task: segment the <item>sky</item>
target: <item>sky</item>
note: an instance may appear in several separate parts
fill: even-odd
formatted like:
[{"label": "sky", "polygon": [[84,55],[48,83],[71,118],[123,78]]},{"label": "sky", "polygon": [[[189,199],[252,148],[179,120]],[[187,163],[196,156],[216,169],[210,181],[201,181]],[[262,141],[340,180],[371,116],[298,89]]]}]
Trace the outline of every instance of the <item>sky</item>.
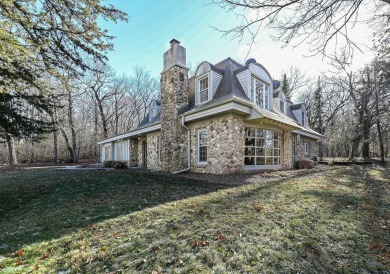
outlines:
[{"label": "sky", "polygon": [[[228,29],[238,24],[240,20],[234,13],[225,11],[215,5],[209,4],[210,0],[171,0],[167,1],[149,0],[135,0],[129,1],[112,0],[108,2],[129,15],[129,21],[115,24],[111,22],[101,22],[101,26],[107,29],[110,35],[117,37],[113,40],[114,50],[108,54],[109,63],[118,73],[131,75],[134,66],[143,66],[155,77],[160,77],[163,65],[163,54],[169,47],[169,41],[174,38],[180,41],[182,46],[186,48],[187,56],[187,63],[191,63],[193,67],[206,60],[213,64],[230,57],[241,63],[245,63],[246,57],[255,58],[257,62],[265,66],[274,79],[280,79],[282,72],[287,70],[291,67],[297,67],[309,77],[315,77],[322,72],[326,73],[330,68],[328,61],[320,56],[306,57],[309,52],[309,46],[304,44],[294,48],[290,46],[282,48],[280,43],[274,41],[268,36],[272,33],[267,29],[261,32],[257,43],[248,54],[249,44],[247,38],[240,41],[225,37],[213,28]],[[366,24],[360,24],[348,33],[363,48],[364,54],[355,50],[353,68],[358,68],[363,66],[373,58],[373,54],[363,44],[369,41],[371,32]]]}]

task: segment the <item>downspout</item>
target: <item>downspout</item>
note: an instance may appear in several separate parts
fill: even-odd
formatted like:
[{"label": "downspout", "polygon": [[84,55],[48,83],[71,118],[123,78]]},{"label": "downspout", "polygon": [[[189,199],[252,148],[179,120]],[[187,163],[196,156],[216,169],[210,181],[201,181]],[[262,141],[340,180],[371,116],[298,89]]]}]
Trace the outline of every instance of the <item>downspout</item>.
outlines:
[{"label": "downspout", "polygon": [[188,172],[190,170],[191,162],[191,150],[190,152],[191,147],[190,130],[186,125],[185,127],[184,120],[184,115],[182,115],[182,127],[186,128],[187,130],[187,145],[188,163],[188,167],[185,169],[173,172],[172,174],[177,174],[185,172]]}]

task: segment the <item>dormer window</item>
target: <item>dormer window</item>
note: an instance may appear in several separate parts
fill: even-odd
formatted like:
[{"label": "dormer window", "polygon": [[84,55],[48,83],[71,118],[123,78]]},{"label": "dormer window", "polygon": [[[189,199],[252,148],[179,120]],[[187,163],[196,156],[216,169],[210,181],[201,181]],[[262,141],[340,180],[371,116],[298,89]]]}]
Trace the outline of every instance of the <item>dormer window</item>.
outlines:
[{"label": "dormer window", "polygon": [[285,114],[285,103],[281,98],[280,101],[280,111]]},{"label": "dormer window", "polygon": [[209,93],[208,76],[202,77],[204,78],[199,79],[199,102],[202,103],[208,101],[209,97]]},{"label": "dormer window", "polygon": [[251,98],[253,102],[261,108],[269,110],[269,96],[270,86],[262,81],[252,76],[251,81],[252,81],[251,90]]}]

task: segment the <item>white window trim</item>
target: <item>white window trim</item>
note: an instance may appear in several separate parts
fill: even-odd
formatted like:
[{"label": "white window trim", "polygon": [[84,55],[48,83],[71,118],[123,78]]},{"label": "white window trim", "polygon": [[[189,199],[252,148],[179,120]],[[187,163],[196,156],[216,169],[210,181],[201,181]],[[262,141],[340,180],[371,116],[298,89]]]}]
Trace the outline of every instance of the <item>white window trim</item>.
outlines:
[{"label": "white window trim", "polygon": [[306,142],[304,144],[304,151],[305,155],[309,155],[310,151],[309,150],[309,144],[310,143]]},{"label": "white window trim", "polygon": [[[250,74],[250,79],[251,83],[250,83],[249,87],[251,98],[250,98],[252,102],[253,103],[259,107],[261,107],[256,104],[256,98],[255,94],[256,86],[252,92],[252,85],[255,86],[255,81],[257,80],[268,87],[268,97],[267,108],[263,108],[263,109],[268,110],[273,109],[271,108],[272,100],[271,102],[272,95],[271,84],[265,81],[258,76],[254,74]],[[265,91],[263,94],[263,103],[265,103]]]},{"label": "white window trim", "polygon": [[[210,81],[211,77],[210,73],[205,73],[197,78],[196,83],[196,95],[198,99],[197,101],[197,105],[201,105],[209,101],[210,101],[210,97],[211,97],[210,93],[212,92],[211,89],[210,85],[211,83]],[[208,85],[208,89],[207,100],[201,102],[200,85],[200,81],[204,79],[205,78],[207,78]]]},{"label": "white window trim", "polygon": [[[197,132],[197,163],[203,165],[207,164],[207,153],[208,149],[207,151],[208,144],[206,144],[206,161],[200,161],[200,133],[202,132],[206,132],[206,137],[207,135],[207,129],[203,128],[204,129],[199,129]],[[206,140],[207,142],[207,139]]]}]

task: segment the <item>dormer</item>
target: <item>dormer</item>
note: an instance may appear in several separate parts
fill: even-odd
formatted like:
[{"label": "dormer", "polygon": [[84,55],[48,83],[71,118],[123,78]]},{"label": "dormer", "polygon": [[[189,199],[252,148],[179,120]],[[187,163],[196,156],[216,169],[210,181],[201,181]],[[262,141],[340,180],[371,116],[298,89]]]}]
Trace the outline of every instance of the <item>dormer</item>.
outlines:
[{"label": "dormer", "polygon": [[305,105],[303,103],[299,104],[291,105],[290,108],[297,120],[302,126],[302,127],[306,128],[307,126],[307,111]]},{"label": "dormer", "polygon": [[257,63],[255,59],[252,58],[247,60],[246,65],[243,69],[240,69],[236,75],[240,83],[248,98],[255,104],[259,107],[267,110],[272,111],[273,107],[272,104],[273,95],[272,97],[273,91],[272,78],[268,71],[264,68],[261,64]]},{"label": "dormer", "polygon": [[161,109],[161,104],[159,100],[153,99],[150,104],[149,107],[149,122],[153,121],[157,116]]},{"label": "dormer", "polygon": [[274,103],[274,107],[284,114],[287,115],[287,111],[288,103],[285,93],[281,90],[278,90],[273,92]]},{"label": "dormer", "polygon": [[198,67],[195,73],[195,104],[198,105],[204,104],[212,99],[220,83],[223,76],[223,71],[217,68],[208,62],[204,60]]}]

